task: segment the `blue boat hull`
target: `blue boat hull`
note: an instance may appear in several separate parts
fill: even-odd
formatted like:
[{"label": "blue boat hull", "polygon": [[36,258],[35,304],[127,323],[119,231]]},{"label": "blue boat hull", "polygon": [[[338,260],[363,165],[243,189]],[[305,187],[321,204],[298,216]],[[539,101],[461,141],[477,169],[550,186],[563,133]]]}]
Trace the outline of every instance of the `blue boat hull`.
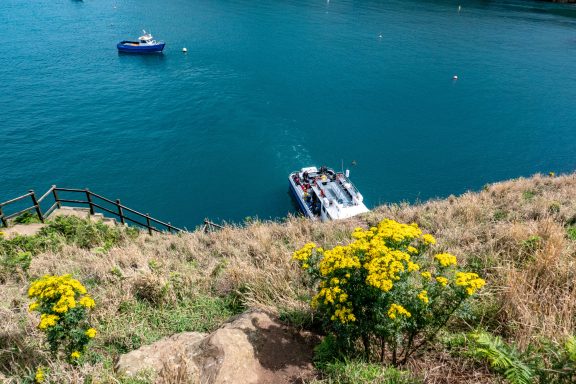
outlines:
[{"label": "blue boat hull", "polygon": [[123,41],[117,44],[117,48],[119,52],[132,53],[155,53],[162,52],[165,46],[165,43],[161,43],[154,45],[140,46],[142,45],[129,45],[132,44],[138,44],[135,42],[127,41]]}]

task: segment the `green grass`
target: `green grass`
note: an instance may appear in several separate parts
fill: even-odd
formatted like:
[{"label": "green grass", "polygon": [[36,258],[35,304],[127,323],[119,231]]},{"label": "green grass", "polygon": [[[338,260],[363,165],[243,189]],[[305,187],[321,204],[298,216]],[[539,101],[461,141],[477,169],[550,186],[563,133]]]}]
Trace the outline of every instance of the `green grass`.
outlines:
[{"label": "green grass", "polygon": [[525,201],[530,201],[535,197],[536,193],[535,191],[531,190],[526,190],[522,192],[522,196]]},{"label": "green grass", "polygon": [[422,382],[407,371],[403,371],[392,367],[385,367],[379,364],[369,363],[358,361],[341,361],[327,364],[323,371],[323,378],[312,382],[311,384],[417,384]]},{"label": "green grass", "polygon": [[230,306],[228,300],[222,298],[206,296],[184,299],[173,305],[162,307],[138,300],[131,300],[123,302],[120,306],[116,315],[100,321],[95,327],[101,332],[99,345],[94,345],[95,349],[103,349],[113,354],[124,353],[138,348],[143,345],[152,343],[163,337],[182,332],[210,332],[236,313]]},{"label": "green grass", "polygon": [[566,229],[568,238],[574,241],[576,241],[576,226],[571,226]]}]

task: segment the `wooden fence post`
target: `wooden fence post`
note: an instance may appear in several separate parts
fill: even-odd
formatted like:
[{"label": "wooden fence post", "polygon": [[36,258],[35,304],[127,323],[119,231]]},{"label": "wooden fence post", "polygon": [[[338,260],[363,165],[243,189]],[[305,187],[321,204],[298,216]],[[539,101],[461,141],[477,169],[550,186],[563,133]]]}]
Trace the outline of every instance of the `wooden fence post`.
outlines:
[{"label": "wooden fence post", "polygon": [[116,202],[117,207],[120,218],[121,224],[124,225],[125,223],[123,212],[120,199],[117,199]]},{"label": "wooden fence post", "polygon": [[59,209],[61,208],[61,204],[59,199],[58,196],[56,189],[56,185],[53,185],[53,194],[55,201],[57,205],[58,210]]},{"label": "wooden fence post", "polygon": [[95,214],[94,207],[92,201],[91,194],[88,188],[85,189],[85,190],[88,203],[89,204],[90,214],[93,215]]},{"label": "wooden fence post", "polygon": [[150,214],[148,213],[147,212],[146,216],[148,232],[149,232],[149,235],[152,235],[152,229],[150,223]]},{"label": "wooden fence post", "polygon": [[35,195],[35,194],[34,190],[29,190],[30,195],[31,193],[31,198],[37,214],[41,222],[44,223],[44,218],[41,211],[39,204]]},{"label": "wooden fence post", "polygon": [[8,227],[8,223],[4,216],[2,209],[2,206],[0,206],[0,219],[2,223],[2,224],[4,227]]}]

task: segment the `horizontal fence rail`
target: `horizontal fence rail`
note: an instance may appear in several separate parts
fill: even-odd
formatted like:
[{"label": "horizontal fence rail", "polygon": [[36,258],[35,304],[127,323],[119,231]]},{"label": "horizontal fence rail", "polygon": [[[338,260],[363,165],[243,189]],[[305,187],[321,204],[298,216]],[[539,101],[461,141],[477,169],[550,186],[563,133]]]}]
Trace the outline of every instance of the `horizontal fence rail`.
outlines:
[{"label": "horizontal fence rail", "polygon": [[[9,220],[27,212],[35,211],[36,215],[42,223],[57,209],[61,208],[63,203],[74,204],[86,207],[87,206],[91,215],[97,214],[96,209],[107,213],[120,220],[120,224],[125,224],[132,223],[147,229],[150,235],[154,232],[162,232],[166,231],[172,233],[184,232],[186,231],[171,224],[152,217],[147,213],[143,213],[123,205],[119,199],[112,200],[86,189],[61,188],[54,185],[39,198],[36,198],[35,192],[31,189],[28,193],[10,200],[0,203],[0,224],[8,228]],[[31,206],[10,214],[5,214],[3,207],[17,203],[21,203],[27,199],[31,200]],[[209,232],[224,227],[206,219],[202,228],[203,232]],[[42,213],[41,203],[51,196],[53,197],[54,203],[46,210]],[[74,195],[74,198],[62,198],[63,194]]]}]

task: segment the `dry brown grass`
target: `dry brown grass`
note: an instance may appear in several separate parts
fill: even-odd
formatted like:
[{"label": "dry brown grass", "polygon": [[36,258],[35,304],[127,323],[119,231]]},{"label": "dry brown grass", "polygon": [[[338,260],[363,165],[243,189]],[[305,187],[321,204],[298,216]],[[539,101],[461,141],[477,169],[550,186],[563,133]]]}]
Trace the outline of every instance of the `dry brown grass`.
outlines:
[{"label": "dry brown grass", "polygon": [[[439,239],[436,249],[457,254],[461,262],[485,276],[489,282],[481,296],[479,308],[482,317],[479,323],[523,345],[542,337],[557,339],[576,331],[575,242],[567,237],[565,227],[576,223],[576,174],[556,177],[537,176],[489,185],[482,191],[416,205],[401,204],[381,206],[365,216],[346,221],[322,224],[291,217],[283,223],[253,223],[245,227],[227,227],[223,230],[208,234],[197,232],[178,235],[140,236],[134,241],[104,253],[68,247],[57,253],[45,253],[34,258],[29,271],[30,279],[46,274],[72,273],[82,281],[88,282],[98,304],[94,317],[97,323],[118,315],[121,305],[139,295],[155,304],[167,306],[184,297],[199,295],[237,296],[247,305],[277,312],[308,308],[303,300],[310,293],[306,279],[291,261],[291,253],[310,240],[327,247],[346,242],[352,229],[357,226],[369,226],[387,217],[404,222],[415,222]],[[26,282],[7,281],[0,289],[0,372],[7,374],[22,372],[22,366],[34,367],[49,360],[39,348],[41,338],[34,326],[37,320],[26,311]],[[84,376],[87,372],[105,382],[116,382],[113,374],[96,362],[74,371]],[[434,369],[446,377],[464,363],[441,361],[442,369]],[[104,340],[114,340],[114,332],[105,330],[100,337]],[[61,382],[78,382],[68,373],[59,377]],[[423,372],[434,367],[434,363],[413,366]],[[62,365],[55,365],[53,372],[62,372]],[[428,382],[449,382],[436,377]]]}]

